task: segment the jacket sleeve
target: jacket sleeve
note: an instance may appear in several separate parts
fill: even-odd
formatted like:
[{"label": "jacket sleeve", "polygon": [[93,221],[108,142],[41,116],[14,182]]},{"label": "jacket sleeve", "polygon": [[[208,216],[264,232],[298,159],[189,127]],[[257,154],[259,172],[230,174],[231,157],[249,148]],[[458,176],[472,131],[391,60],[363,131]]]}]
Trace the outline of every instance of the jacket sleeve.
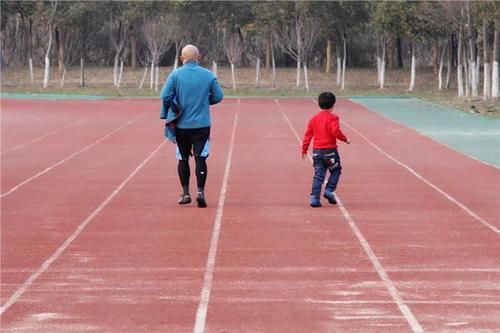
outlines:
[{"label": "jacket sleeve", "polygon": [[214,77],[214,78],[211,85],[209,96],[209,104],[212,105],[216,104],[222,101],[224,96],[221,88],[219,84],[218,83],[217,78]]},{"label": "jacket sleeve", "polygon": [[308,149],[311,141],[313,137],[313,130],[312,121],[309,121],[309,122],[306,129],[302,143],[302,153],[303,155],[307,154]]},{"label": "jacket sleeve", "polygon": [[347,142],[348,138],[347,137],[342,131],[340,128],[340,120],[338,117],[334,117],[334,118],[331,125],[332,127],[332,135],[337,139],[344,142]]},{"label": "jacket sleeve", "polygon": [[169,76],[161,91],[160,97],[161,97],[162,104],[161,108],[160,117],[162,119],[166,119],[168,110],[165,105],[172,105],[172,103],[175,97],[175,71],[169,75]]}]

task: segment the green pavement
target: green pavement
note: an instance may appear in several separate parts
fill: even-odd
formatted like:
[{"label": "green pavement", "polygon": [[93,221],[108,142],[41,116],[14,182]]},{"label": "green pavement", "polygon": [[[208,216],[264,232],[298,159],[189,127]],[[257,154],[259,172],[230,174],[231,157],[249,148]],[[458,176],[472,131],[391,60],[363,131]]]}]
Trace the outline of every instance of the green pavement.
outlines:
[{"label": "green pavement", "polygon": [[467,113],[448,107],[421,100],[417,98],[397,97],[351,97],[352,101],[360,104],[384,116],[413,129],[446,145],[465,154],[490,164],[500,167],[500,118],[487,118],[480,115]]}]

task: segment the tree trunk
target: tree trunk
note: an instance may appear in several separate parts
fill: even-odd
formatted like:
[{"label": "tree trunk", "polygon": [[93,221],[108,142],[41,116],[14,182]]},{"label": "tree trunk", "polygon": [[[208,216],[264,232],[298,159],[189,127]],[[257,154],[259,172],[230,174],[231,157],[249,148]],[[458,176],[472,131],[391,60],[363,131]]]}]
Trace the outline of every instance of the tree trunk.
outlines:
[{"label": "tree trunk", "polygon": [[121,85],[122,78],[123,72],[124,63],[123,60],[120,59],[120,65],[119,74],[118,78],[117,87],[120,87]]},{"label": "tree trunk", "polygon": [[64,87],[64,84],[66,72],[66,68],[63,68],[63,72],[61,78],[60,86],[63,87]]},{"label": "tree trunk", "polygon": [[380,89],[384,89],[385,81],[386,61],[386,47],[387,47],[385,39],[382,39],[382,54],[381,61],[380,80]]},{"label": "tree trunk", "polygon": [[34,82],[34,77],[33,64],[32,57],[29,57],[29,72],[30,82]]},{"label": "tree trunk", "polygon": [[159,65],[156,65],[155,68],[155,91],[158,91],[159,87]]},{"label": "tree trunk", "polygon": [[30,17],[29,22],[29,31],[28,29],[29,34],[27,42],[28,42],[28,54],[29,72],[30,82],[33,83],[34,81],[33,60],[32,61],[33,55],[33,21]]},{"label": "tree trunk", "polygon": [[326,64],[325,73],[329,74],[331,72],[332,62],[332,43],[330,39],[327,40],[326,55]]},{"label": "tree trunk", "polygon": [[64,39],[64,34],[61,32],[59,32],[59,36],[58,55],[58,70],[60,71],[64,71],[65,67],[65,61],[64,59],[65,57],[64,52],[65,54]]},{"label": "tree trunk", "polygon": [[154,86],[154,76],[155,60],[156,56],[152,56],[153,60],[152,59],[151,64],[150,71],[151,69],[150,78],[150,89],[153,90]]},{"label": "tree trunk", "polygon": [[463,56],[462,54],[464,73],[464,80],[465,80],[464,84],[464,88],[465,96],[469,98],[470,92],[470,80],[471,76],[470,71],[470,67],[467,58],[467,50],[466,43],[464,40],[463,51]]},{"label": "tree trunk", "polygon": [[460,98],[464,97],[464,87],[463,76],[462,55],[462,37],[460,32],[457,42],[458,43],[457,52],[457,79],[458,93],[458,97]]},{"label": "tree trunk", "polygon": [[447,70],[445,86],[445,89],[449,89],[449,85],[451,72],[453,55],[454,50],[453,45],[453,37],[451,40],[451,45],[450,49],[448,53]]},{"label": "tree trunk", "polygon": [[85,82],[84,65],[84,60],[83,56],[80,60],[80,86],[83,87],[85,86]]},{"label": "tree trunk", "polygon": [[336,75],[337,73],[336,81],[336,85],[339,87],[341,85],[342,71],[342,59],[339,53],[337,56],[337,70]]},{"label": "tree trunk", "polygon": [[217,76],[217,64],[214,60],[212,63],[212,71],[214,74],[216,78]]},{"label": "tree trunk", "polygon": [[448,40],[446,40],[445,44],[442,51],[439,63],[438,81],[438,89],[441,90],[442,90],[443,86],[443,82],[442,75],[444,64],[444,59],[448,45]]},{"label": "tree trunk", "polygon": [[81,38],[80,51],[81,55],[80,62],[80,86],[83,87],[85,86],[85,80],[84,69],[86,54],[86,17],[88,17],[84,14],[81,18]]},{"label": "tree trunk", "polygon": [[133,31],[133,26],[131,26],[130,30],[131,35],[130,44],[131,49],[130,58],[130,64],[132,69],[138,68],[137,67],[137,41],[135,35]]},{"label": "tree trunk", "polygon": [[499,96],[499,48],[500,22],[497,18],[495,21],[494,29],[493,54],[492,61],[493,59],[492,74],[492,98],[498,98]]},{"label": "tree trunk", "polygon": [[409,88],[408,90],[411,91],[413,91],[415,87],[416,75],[416,65],[415,48],[415,44],[416,43],[412,42],[411,47],[411,76]]},{"label": "tree trunk", "polygon": [[272,42],[271,38],[269,38],[266,44],[265,59],[266,64],[265,62],[266,69],[269,69],[271,66],[271,56]]},{"label": "tree trunk", "polygon": [[489,56],[488,33],[488,23],[486,18],[483,18],[483,48],[484,68],[484,72],[483,95],[483,100],[487,100],[491,98],[491,80],[490,67]]},{"label": "tree trunk", "polygon": [[472,96],[478,96],[478,80],[476,76],[477,75],[476,66],[476,50],[475,31],[473,31],[471,10],[470,7],[470,3],[468,0],[466,10],[467,8],[467,24],[469,40],[469,68],[468,68],[470,75],[470,81],[472,89]]},{"label": "tree trunk", "polygon": [[382,62],[380,53],[380,49],[381,39],[379,35],[377,39],[376,50],[376,56],[377,74],[377,82],[380,86],[381,80],[381,64]]},{"label": "tree trunk", "polygon": [[296,87],[299,88],[300,84],[300,78],[301,64],[300,60],[297,60],[296,77]]},{"label": "tree trunk", "polygon": [[47,88],[49,83],[50,69],[50,53],[52,45],[52,38],[53,40],[52,33],[52,24],[49,24],[49,40],[46,53],[45,56],[45,68],[44,73],[43,88]]},{"label": "tree trunk", "polygon": [[116,52],[114,60],[113,75],[113,83],[115,87],[118,85],[118,80],[119,62],[119,54],[117,53]]},{"label": "tree trunk", "polygon": [[343,40],[343,52],[342,71],[342,75],[341,90],[344,90],[345,86],[345,79],[346,61],[347,50],[346,47],[346,39],[344,35]]},{"label": "tree trunk", "polygon": [[438,59],[439,59],[439,48],[438,39],[434,39],[432,43],[432,53],[433,71],[434,75],[438,75],[439,67],[440,63]]},{"label": "tree trunk", "polygon": [[148,66],[145,66],[144,68],[144,72],[142,78],[140,82],[139,89],[142,89],[143,85],[145,81],[146,75],[147,77]]},{"label": "tree trunk", "polygon": [[[480,74],[481,60],[480,56],[481,56],[479,51],[476,51],[477,55],[476,59],[475,72],[475,80],[476,80],[475,84],[477,88],[478,92],[479,90]],[[478,94],[479,96],[479,91]]]},{"label": "tree trunk", "polygon": [[261,58],[257,57],[256,64],[256,87],[260,86],[259,85],[260,63],[260,59]]},{"label": "tree trunk", "polygon": [[306,91],[309,92],[309,86],[308,77],[307,64],[304,62],[303,66],[304,70],[304,77],[305,81]]},{"label": "tree trunk", "polygon": [[402,44],[401,39],[399,36],[396,40],[397,50],[397,67],[401,69],[402,67],[403,69],[403,63],[402,48]]},{"label": "tree trunk", "polygon": [[232,81],[232,85],[234,90],[236,89],[235,72],[235,68],[234,63],[231,63],[231,71]]},{"label": "tree trunk", "polygon": [[275,59],[274,50],[272,47],[271,51],[272,67],[272,88],[275,88],[276,86],[275,82],[276,74],[276,66]]},{"label": "tree trunk", "polygon": [[179,50],[180,46],[178,43],[175,43],[176,50],[175,53],[175,58],[173,71],[174,69],[175,71],[178,67],[179,61],[179,52],[180,54]]}]

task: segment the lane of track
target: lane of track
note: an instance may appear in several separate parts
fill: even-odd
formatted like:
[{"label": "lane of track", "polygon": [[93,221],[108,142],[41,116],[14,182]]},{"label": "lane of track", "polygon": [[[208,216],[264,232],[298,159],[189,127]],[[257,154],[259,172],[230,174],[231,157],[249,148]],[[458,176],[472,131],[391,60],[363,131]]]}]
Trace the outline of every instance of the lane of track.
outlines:
[{"label": "lane of track", "polygon": [[[105,192],[99,193],[100,188],[104,191],[115,186],[120,178],[136,163],[136,159],[143,158],[147,148],[157,144],[161,137],[145,136],[146,129],[154,122],[146,118],[129,127],[127,132],[118,132],[82,154],[27,184],[18,191],[2,199],[2,265],[2,282],[6,284],[2,289],[2,301],[17,284],[12,281],[21,281],[31,274],[49,253],[73,230],[75,225],[95,207]],[[11,177],[23,173],[23,169],[9,160],[16,154],[2,156],[2,177],[9,183]],[[24,156],[24,164],[35,166],[41,163],[32,155],[34,147],[26,147],[15,153]],[[62,132],[51,140],[57,146],[72,146],[72,138]],[[120,157],[124,159],[122,169],[112,170],[113,166]],[[136,137],[136,142],[131,142],[128,147],[119,144],[129,139],[131,134]],[[92,125],[86,128],[92,139]],[[131,110],[132,116],[137,116],[136,110]],[[113,124],[112,118],[108,117],[108,122]]]},{"label": "lane of track", "polygon": [[349,110],[343,114],[346,121],[350,124],[351,115],[356,115],[355,129],[362,134],[367,135],[372,142],[383,148],[385,152],[393,156],[403,163],[410,166],[417,172],[465,205],[498,230],[500,229],[500,198],[497,194],[500,190],[500,174],[499,169],[479,162],[442,145],[429,138],[379,115],[358,104],[346,101],[345,107]]},{"label": "lane of track", "polygon": [[[354,142],[343,149],[344,165],[343,181],[340,192],[346,206],[399,290],[425,330],[441,330],[447,327],[459,327],[464,330],[494,330],[500,327],[500,323],[496,315],[500,309],[500,302],[496,301],[500,294],[500,267],[498,235],[478,222],[463,210],[380,152],[349,128],[344,127]],[[338,109],[341,118],[355,130],[369,139],[377,142],[385,150],[394,150],[394,146],[414,144],[413,149],[402,149],[392,153],[398,158],[405,159],[411,167],[415,167],[411,159],[420,156],[414,149],[425,150],[431,156],[441,155],[435,164],[433,159],[428,159],[426,168],[419,171],[427,177],[429,172],[441,186],[462,182],[463,176],[456,178],[456,172],[442,172],[441,177],[436,177],[441,165],[452,164],[452,169],[460,168],[452,163],[461,158],[469,159],[431,140],[415,137],[411,130],[403,128],[394,128],[394,124],[386,119],[371,119],[366,112],[341,99]],[[286,104],[288,114],[298,129],[313,113],[312,104],[305,102]],[[476,199],[484,198],[483,205],[474,208],[479,215],[498,217],[490,213],[499,207],[489,199],[492,193],[488,192]],[[491,182],[498,174],[489,175],[494,178],[473,176],[476,181],[483,177],[483,181],[472,185],[471,191],[480,192],[482,187],[492,190]],[[384,140],[380,130],[399,134],[399,140]],[[486,165],[475,161],[479,170]],[[460,194],[460,200],[466,200],[466,195]]]},{"label": "lane of track", "polygon": [[309,161],[300,161],[300,152],[297,140],[274,101],[242,100],[239,120],[243,125],[237,132],[233,163],[217,256],[205,332],[234,331],[259,332],[276,332],[373,331],[382,327],[387,331],[399,332],[411,330],[409,325],[401,313],[338,209],[331,206],[313,210],[308,204],[312,170]]},{"label": "lane of track", "polygon": [[[273,100],[243,100],[235,138],[235,146],[207,310],[204,331],[315,331],[338,330],[345,332],[382,331],[410,331],[409,327],[340,211],[332,206],[314,210],[307,206],[312,170],[309,163],[300,161],[297,141]],[[357,132],[451,193],[490,221],[498,222],[497,206],[490,193],[496,189],[490,181],[499,175],[463,161],[454,152],[347,101],[340,99],[338,112],[351,127],[345,129],[353,139],[352,146],[341,146],[344,169],[339,191],[344,204],[402,297],[426,331],[452,330],[491,331],[500,327],[496,314],[500,311],[500,270],[498,237],[450,201],[383,154],[361,136]],[[164,155],[158,153],[132,179],[2,317],[2,325],[7,331],[58,332],[91,330],[111,332],[192,331],[206,274],[206,262],[217,213],[216,203],[223,177],[236,101],[228,100],[214,112],[213,153],[209,166],[208,210],[176,206],[178,187],[172,145]],[[150,133],[159,129],[155,112],[150,120],[145,119],[132,126],[132,131],[115,136],[62,166],[57,173],[50,173],[3,200],[11,213],[6,220],[16,222],[7,236],[2,232],[2,302],[53,250],[150,152],[158,142]],[[298,133],[302,134],[307,121],[316,109],[310,100],[282,100],[282,110]],[[484,174],[473,173],[465,183],[460,176],[472,169]],[[4,249],[10,250],[9,263],[4,273]],[[33,214],[22,211],[25,202],[33,203]],[[142,108],[153,107],[151,100],[136,103]],[[415,147],[433,156],[424,160]],[[14,239],[27,246],[11,249],[19,244]],[[450,173],[441,171],[450,164]],[[71,186],[78,181],[78,189]]]},{"label": "lane of track", "polygon": [[2,158],[2,197],[9,195],[26,184],[82,153],[83,153],[120,132],[126,131],[126,128],[145,115],[144,110],[132,110],[126,116],[120,117],[118,112],[112,111],[101,113],[96,117],[83,122],[72,128],[69,127],[46,139],[12,152],[8,156],[8,158]]},{"label": "lane of track", "polygon": [[[209,244],[216,208],[216,201],[221,182],[231,126],[227,120],[234,116],[234,105],[230,102],[217,107],[214,113],[214,125],[217,129],[212,136],[212,156],[209,163],[209,180],[207,188],[209,208],[179,207],[176,203],[179,194],[174,146],[170,144],[155,155],[143,168],[92,221],[49,268],[3,316],[2,322],[8,330],[34,332],[44,331],[59,332],[90,330],[111,332],[192,331],[199,294],[201,289]],[[128,139],[122,139],[121,143],[114,142],[107,147],[107,154],[120,144],[126,149],[145,148],[145,142],[137,139],[139,133],[129,133]],[[103,174],[122,171],[127,156],[121,155],[113,159],[113,163],[99,168]],[[154,119],[144,124],[141,129],[143,138],[151,136],[152,131],[161,131],[161,124],[155,115]],[[106,191],[100,187],[95,192],[89,191],[89,195],[99,196]]]},{"label": "lane of track", "polygon": [[51,133],[62,129],[69,125],[73,124],[79,120],[83,120],[90,116],[109,110],[109,103],[107,108],[102,102],[85,101],[87,102],[70,101],[26,100],[0,99],[1,113],[1,126],[2,132],[1,153],[3,154],[26,144],[34,140],[42,139]]}]

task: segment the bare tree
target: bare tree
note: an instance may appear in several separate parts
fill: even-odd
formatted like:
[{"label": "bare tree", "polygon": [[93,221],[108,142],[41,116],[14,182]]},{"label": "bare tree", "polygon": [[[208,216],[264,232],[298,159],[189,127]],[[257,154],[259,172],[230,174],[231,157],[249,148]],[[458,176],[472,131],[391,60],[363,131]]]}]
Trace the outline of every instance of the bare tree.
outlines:
[{"label": "bare tree", "polygon": [[169,17],[165,16],[150,19],[145,21],[142,27],[142,32],[143,32],[147,47],[150,53],[151,64],[150,89],[153,89],[153,83],[155,90],[158,90],[158,80],[159,72],[157,68],[160,57],[172,46],[173,32],[171,24],[169,24]]},{"label": "bare tree", "polygon": [[175,47],[175,57],[173,69],[177,69],[179,64],[179,55],[180,57],[181,48],[184,43],[185,37],[185,33],[181,26],[179,18],[177,17],[172,16],[171,18],[171,22],[169,23],[171,26],[171,30],[172,40]]},{"label": "bare tree", "polygon": [[48,39],[47,44],[45,55],[45,66],[44,73],[43,88],[47,88],[49,83],[50,71],[50,53],[52,48],[53,34],[53,24],[58,5],[57,0],[50,2],[50,7],[48,17],[47,27],[47,31],[46,35]]},{"label": "bare tree", "polygon": [[499,15],[496,15],[494,26],[494,33],[493,50],[493,54],[492,58],[493,62],[492,69],[492,98],[499,98],[499,44],[500,26],[500,22]]},{"label": "bare tree", "polygon": [[243,44],[238,34],[236,33],[230,33],[225,39],[225,48],[227,57],[231,67],[232,83],[233,89],[236,89],[235,70],[235,64],[241,57],[243,50]]},{"label": "bare tree", "polygon": [[254,51],[256,58],[256,79],[255,83],[257,88],[259,86],[260,74],[261,62],[261,58],[262,58],[266,56],[266,50],[269,46],[269,39],[264,32],[257,32],[253,38]]},{"label": "bare tree", "polygon": [[146,47],[140,47],[138,48],[139,52],[137,54],[138,59],[140,63],[144,68],[143,76],[142,77],[140,83],[138,87],[140,89],[142,89],[147,75],[148,69],[152,60],[151,58],[151,54],[147,49],[146,51]]},{"label": "bare tree", "polygon": [[380,90],[384,88],[385,81],[386,59],[386,54],[387,46],[388,42],[386,37],[382,35],[382,36],[379,35],[377,39],[377,76]]},{"label": "bare tree", "polygon": [[301,10],[296,2],[295,11],[295,15],[291,25],[288,25],[277,31],[277,39],[282,50],[286,53],[290,55],[293,59],[297,61],[297,66],[296,87],[300,87],[300,76],[301,66],[304,66],[306,89],[308,92],[309,88],[307,77],[307,61],[312,48],[317,40],[319,28],[317,22],[304,11]]},{"label": "bare tree", "polygon": [[483,100],[487,100],[491,98],[491,71],[489,59],[488,31],[489,21],[488,23],[488,19],[485,15],[483,18],[483,28],[482,26],[483,33],[483,37],[484,71],[483,95]]},{"label": "bare tree", "polygon": [[443,76],[442,78],[443,73],[444,61],[445,56],[448,46],[448,40],[446,40],[445,44],[443,47],[439,63],[438,80],[438,89],[441,90],[442,90],[443,86]]},{"label": "bare tree", "polygon": [[79,41],[77,37],[79,33],[76,29],[66,30],[66,42],[65,51],[59,56],[61,56],[60,60],[61,64],[63,70],[61,75],[60,86],[63,87],[65,82],[65,77],[67,72],[67,68],[71,66],[76,60],[79,56],[79,45],[77,45]]},{"label": "bare tree", "polygon": [[119,76],[119,63],[123,52],[125,48],[126,37],[128,28],[128,24],[121,18],[115,19],[111,18],[108,24],[110,36],[110,39],[115,51],[114,63],[113,72],[113,83],[116,88],[118,86]]},{"label": "bare tree", "polygon": [[470,0],[467,0],[466,10],[466,14],[467,22],[466,24],[469,44],[469,75],[470,85],[472,89],[472,96],[476,97],[478,94],[479,78],[477,74],[478,73],[476,67],[480,65],[476,62],[477,58],[476,51],[476,32],[473,26],[474,23],[472,17],[470,2]]}]

